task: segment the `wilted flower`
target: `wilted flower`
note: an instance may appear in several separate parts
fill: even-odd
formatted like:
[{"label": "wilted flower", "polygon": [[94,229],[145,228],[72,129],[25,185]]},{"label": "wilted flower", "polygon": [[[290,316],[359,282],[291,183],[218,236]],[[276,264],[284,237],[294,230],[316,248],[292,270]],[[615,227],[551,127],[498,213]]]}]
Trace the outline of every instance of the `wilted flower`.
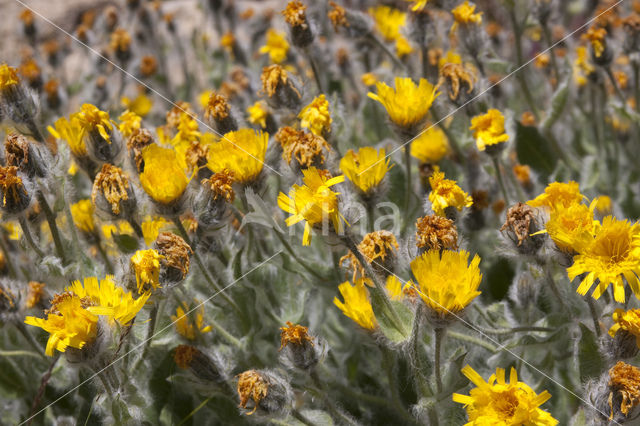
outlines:
[{"label": "wilted flower", "polygon": [[240,407],[245,409],[250,399],[253,400],[254,406],[253,410],[245,414],[251,415],[260,409],[259,413],[270,414],[284,413],[291,401],[291,391],[288,384],[284,378],[275,373],[262,370],[248,370],[238,375],[237,393],[240,399]]},{"label": "wilted flower", "polygon": [[267,102],[274,108],[279,108],[283,107],[293,109],[298,107],[301,101],[302,95],[288,74],[281,66],[275,64],[264,68],[261,75],[262,89],[263,93],[267,95]]},{"label": "wilted flower", "polygon": [[439,249],[457,250],[458,246],[458,233],[454,221],[437,215],[430,215],[418,219],[416,223],[416,244],[418,248],[425,250]]},{"label": "wilted flower", "polygon": [[31,200],[31,196],[26,189],[22,179],[18,174],[18,167],[12,166],[4,167],[0,166],[0,194],[2,197],[2,209],[9,214],[15,214],[21,212],[28,207]]},{"label": "wilted flower", "polygon": [[289,2],[286,7],[282,12],[282,14],[290,27],[292,41],[295,46],[302,48],[307,47],[313,40],[313,35],[306,16],[306,6],[301,2],[297,0]]},{"label": "wilted flower", "polygon": [[100,171],[96,176],[93,185],[91,196],[93,204],[102,211],[106,211],[115,216],[127,216],[133,213],[136,207],[136,201],[128,177],[121,168],[105,163]]},{"label": "wilted flower", "polygon": [[160,262],[162,266],[160,276],[162,281],[173,282],[177,282],[183,280],[188,274],[190,266],[190,256],[193,252],[190,246],[181,237],[169,232],[162,232],[157,238],[155,242],[157,250],[161,257]]}]

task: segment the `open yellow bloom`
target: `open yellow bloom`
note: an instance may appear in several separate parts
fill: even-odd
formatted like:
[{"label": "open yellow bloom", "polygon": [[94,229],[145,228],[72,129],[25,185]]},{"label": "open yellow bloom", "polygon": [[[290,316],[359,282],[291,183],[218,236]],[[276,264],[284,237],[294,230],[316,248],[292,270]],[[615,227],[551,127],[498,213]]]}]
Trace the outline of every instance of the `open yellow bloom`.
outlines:
[{"label": "open yellow bloom", "polygon": [[544,193],[534,199],[527,202],[528,205],[534,207],[542,207],[550,209],[563,208],[569,207],[570,205],[580,203],[584,197],[580,192],[578,182],[571,181],[567,183],[553,182],[546,187]]},{"label": "open yellow bloom", "polygon": [[157,238],[161,229],[170,223],[161,216],[146,216],[141,225],[144,240],[147,246],[151,245]]},{"label": "open yellow bloom", "polygon": [[143,94],[141,94],[132,100],[125,96],[122,97],[120,101],[122,105],[129,111],[130,111],[141,117],[144,117],[151,111],[153,104],[150,98]]},{"label": "open yellow bloom", "polygon": [[550,237],[559,249],[568,252],[581,252],[583,248],[591,242],[599,226],[599,222],[593,219],[593,203],[590,208],[583,204],[573,204],[568,207],[555,209],[550,213],[550,217],[546,224],[546,230]]},{"label": "open yellow bloom", "polygon": [[482,279],[482,275],[478,266],[480,262],[480,257],[476,254],[469,265],[468,263],[469,253],[465,251],[458,252],[446,250],[431,249],[415,259],[411,263],[411,269],[419,285],[413,285],[428,308],[440,316],[445,316],[458,313],[467,307],[475,297],[479,295],[478,287]]},{"label": "open yellow bloom", "polygon": [[476,24],[478,25],[482,23],[482,12],[474,13],[476,6],[469,3],[469,1],[465,0],[465,2],[454,8],[451,12],[455,21],[454,26],[460,24],[464,25],[471,24]]},{"label": "open yellow bloom", "polygon": [[486,147],[500,144],[507,141],[510,137],[505,133],[504,122],[505,120],[503,115],[498,109],[489,109],[486,114],[473,117],[471,121],[471,126],[470,128],[474,133],[478,150],[484,151]]},{"label": "open yellow bloom", "polygon": [[176,153],[173,149],[165,148],[155,144],[151,144],[142,149],[141,153],[144,163],[144,169],[140,176],[140,182],[144,190],[153,200],[162,204],[168,204],[180,198],[184,192],[188,184],[188,179],[183,169],[179,166]]},{"label": "open yellow bloom", "polygon": [[130,262],[135,272],[138,292],[141,294],[147,290],[149,284],[154,290],[162,286],[159,281],[160,265],[160,260],[164,258],[164,256],[160,255],[157,250],[151,249],[146,250],[139,250],[131,257]]},{"label": "open yellow bloom", "polygon": [[365,329],[372,330],[376,329],[377,323],[369,297],[369,294],[363,280],[358,280],[353,287],[349,281],[344,282],[338,286],[344,302],[340,301],[337,297],[334,297],[334,304],[342,311],[344,315],[348,317]]},{"label": "open yellow bloom", "polygon": [[72,219],[76,227],[82,231],[88,233],[92,233],[95,229],[95,222],[93,216],[94,212],[94,208],[93,204],[90,199],[85,199],[71,205],[70,208]]},{"label": "open yellow bloom", "polygon": [[406,13],[398,9],[382,5],[374,8],[370,8],[369,12],[373,18],[376,30],[388,41],[395,41],[400,35],[400,28],[406,24]]},{"label": "open yellow bloom", "polygon": [[229,170],[233,172],[235,181],[245,184],[251,183],[256,180],[263,169],[268,140],[268,134],[261,131],[256,132],[252,129],[242,129],[226,133],[220,141],[209,146],[208,159],[208,166],[215,174],[224,170]]},{"label": "open yellow bloom", "polygon": [[583,34],[582,38],[587,40],[590,42],[596,58],[599,58],[604,52],[606,44],[606,39],[607,31],[605,28],[592,26]]},{"label": "open yellow bloom", "polygon": [[285,34],[274,29],[270,28],[267,32],[266,37],[266,44],[260,48],[259,52],[263,54],[269,54],[270,61],[275,64],[279,64],[286,60],[289,48],[289,44],[286,39]]},{"label": "open yellow bloom", "polygon": [[473,199],[457,185],[456,181],[444,178],[444,173],[436,166],[434,171],[431,177],[429,177],[429,182],[432,189],[429,195],[429,200],[432,204],[432,208],[435,214],[439,216],[445,216],[445,209],[449,207],[453,207],[460,211],[465,207],[470,207],[473,203]]},{"label": "open yellow bloom", "polygon": [[364,147],[359,149],[357,153],[350,149],[340,161],[340,169],[349,180],[361,191],[366,194],[379,185],[382,181],[391,167],[389,167],[390,160],[386,158],[385,152],[384,148],[379,151],[372,147]]},{"label": "open yellow bloom", "polygon": [[97,331],[98,316],[87,310],[79,296],[70,294],[64,294],[56,297],[52,303],[52,308],[48,313],[46,319],[29,316],[25,317],[25,323],[31,325],[42,328],[50,334],[46,347],[45,353],[49,356],[53,356],[54,349],[64,353],[67,347],[71,347],[80,349],[95,339]]},{"label": "open yellow bloom", "polygon": [[20,80],[16,68],[8,66],[6,63],[0,64],[0,90],[3,90],[11,86],[19,84]]},{"label": "open yellow bloom", "polygon": [[403,36],[399,36],[396,40],[396,53],[398,57],[402,58],[407,55],[413,52],[414,50],[408,39],[407,39]]},{"label": "open yellow bloom", "polygon": [[141,129],[141,117],[134,112],[128,110],[119,116],[120,125],[119,123],[118,128],[122,135],[128,138],[137,130]]},{"label": "open yellow bloom", "polygon": [[596,212],[601,215],[606,215],[611,213],[612,209],[612,201],[610,197],[606,195],[602,195],[597,197],[594,199]]},{"label": "open yellow bloom", "polygon": [[439,94],[436,87],[431,84],[425,79],[421,78],[418,85],[413,82],[411,78],[395,78],[395,90],[382,82],[376,82],[377,94],[368,93],[369,97],[381,103],[385,108],[392,122],[398,126],[408,129],[422,122],[425,118],[433,102]]},{"label": "open yellow bloom", "polygon": [[321,136],[330,131],[332,121],[329,109],[329,104],[324,94],[320,94],[308,105],[304,107],[297,117],[301,119],[301,128],[307,128],[314,134]]},{"label": "open yellow bloom", "polygon": [[613,316],[614,323],[608,332],[611,337],[615,337],[616,333],[620,330],[626,331],[636,337],[636,343],[639,349],[640,347],[640,309],[631,309],[626,311],[619,308],[614,311]]},{"label": "open yellow bloom", "polygon": [[77,119],[85,134],[98,131],[103,140],[110,141],[110,133],[113,128],[108,112],[103,111],[91,104],[83,104],[80,111],[71,116]]},{"label": "open yellow bloom", "polygon": [[572,280],[579,275],[587,274],[576,291],[584,296],[598,279],[599,282],[592,294],[593,298],[598,299],[611,283],[613,284],[614,300],[620,303],[625,303],[624,277],[635,295],[640,300],[640,286],[636,275],[640,274],[640,223],[632,224],[626,220],[619,220],[611,216],[606,216],[603,220],[602,225],[595,236],[583,250],[578,255],[574,256],[574,264],[567,269],[569,279]]},{"label": "open yellow bloom", "polygon": [[195,340],[196,336],[196,332],[203,334],[212,331],[212,327],[209,325],[204,326],[204,306],[200,306],[196,313],[195,321],[191,322],[184,310],[189,307],[183,302],[184,308],[179,306],[176,310],[176,315],[171,315],[171,319],[174,323],[177,332],[184,337],[190,340]]},{"label": "open yellow bloom", "polygon": [[83,128],[78,119],[72,116],[69,121],[64,117],[59,118],[54,124],[55,128],[51,126],[48,126],[48,131],[57,139],[61,139],[66,141],[72,153],[79,158],[87,155],[87,149],[83,137]]},{"label": "open yellow bloom", "polygon": [[559,423],[549,413],[539,408],[543,404],[552,397],[547,390],[537,394],[528,384],[518,381],[517,371],[511,367],[509,383],[506,382],[505,369],[497,368],[495,374],[491,376],[487,382],[471,367],[467,365],[460,371],[477,387],[470,390],[470,395],[453,394],[453,401],[464,404],[467,411],[469,421],[465,426],[482,426],[486,425],[505,426],[519,425],[526,426],[552,426]]},{"label": "open yellow bloom", "polygon": [[151,293],[146,293],[135,299],[131,292],[125,292],[123,288],[115,285],[113,276],[107,275],[104,279],[99,280],[95,277],[89,277],[84,279],[84,284],[77,280],[72,282],[72,285],[65,290],[73,293],[82,299],[87,298],[95,305],[87,307],[88,311],[95,315],[100,315],[107,316],[112,321],[116,321],[122,325],[128,325],[131,321],[143,307]]},{"label": "open yellow bloom", "polygon": [[423,163],[428,163],[433,164],[438,162],[448,154],[450,150],[448,140],[443,130],[436,126],[432,126],[423,132],[412,141],[410,151],[411,155],[419,160]]},{"label": "open yellow bloom", "polygon": [[302,186],[294,184],[288,196],[280,191],[278,198],[278,207],[293,215],[286,219],[287,226],[291,226],[301,221],[306,221],[303,238],[303,245],[309,245],[311,241],[311,228],[316,225],[322,224],[324,220],[330,220],[337,234],[343,231],[342,217],[338,210],[338,193],[332,191],[330,187],[344,181],[344,175],[328,178],[326,173],[322,173],[314,167],[309,168],[302,170],[304,177]]},{"label": "open yellow bloom", "polygon": [[248,121],[253,124],[259,124],[263,130],[266,126],[266,123],[268,112],[263,102],[261,101],[257,101],[247,108],[248,117]]}]

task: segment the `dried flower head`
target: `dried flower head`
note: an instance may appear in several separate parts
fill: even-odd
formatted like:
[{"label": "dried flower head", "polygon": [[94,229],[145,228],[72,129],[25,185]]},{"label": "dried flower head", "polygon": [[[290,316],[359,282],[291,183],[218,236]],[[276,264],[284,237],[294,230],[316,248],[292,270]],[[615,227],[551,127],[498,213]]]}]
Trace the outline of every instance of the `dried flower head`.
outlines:
[{"label": "dried flower head", "polygon": [[145,147],[154,143],[153,137],[150,131],[146,129],[142,128],[133,132],[127,142],[127,147],[129,151],[138,172],[141,172],[144,168],[144,164],[142,155],[142,151]]},{"label": "dried flower head", "polygon": [[18,176],[18,168],[14,166],[8,166],[6,167],[0,166],[0,192],[2,196],[2,209],[9,213],[17,213],[24,210],[29,205],[30,199],[30,195],[27,191],[20,176]]},{"label": "dried flower head", "polygon": [[595,26],[591,26],[582,37],[584,40],[588,40],[591,44],[595,57],[598,58],[602,56],[605,50],[606,46],[606,42],[607,30],[604,28]]},{"label": "dried flower head", "polygon": [[500,229],[500,231],[506,231],[510,234],[514,234],[517,240],[517,245],[521,246],[523,242],[529,238],[532,233],[537,231],[537,221],[533,209],[529,206],[523,203],[518,203],[507,210],[506,221]]},{"label": "dried flower head", "polygon": [[[190,265],[190,256],[193,252],[191,248],[181,237],[169,232],[162,232],[158,237],[155,242],[158,252],[162,256],[160,260],[163,267],[175,271],[179,280],[184,279],[188,273]],[[166,273],[167,277],[172,277],[172,274]]]},{"label": "dried flower head", "polygon": [[262,92],[266,94],[269,102],[276,108],[283,106],[290,108],[295,108],[300,102],[302,95],[293,82],[286,71],[280,66],[275,64],[263,68],[261,76],[262,88]]},{"label": "dried flower head", "polygon": [[457,100],[461,89],[465,86],[467,94],[471,94],[473,90],[475,77],[461,64],[451,63],[447,63],[440,68],[440,80],[439,85],[445,83],[448,88],[449,96],[451,100]]},{"label": "dried flower head", "polygon": [[46,285],[42,283],[34,281],[30,281],[28,284],[28,288],[27,299],[25,303],[25,307],[30,309],[38,305],[40,302],[44,293],[44,289]]},{"label": "dried flower head", "polygon": [[416,244],[418,248],[428,250],[436,249],[437,250],[443,249],[454,250],[458,250],[458,234],[454,221],[437,215],[428,215],[417,220],[416,225]]},{"label": "dried flower head", "polygon": [[275,136],[277,141],[281,144],[283,151],[283,158],[289,165],[294,157],[301,168],[308,168],[312,166],[322,166],[325,161],[325,152],[330,151],[330,147],[326,141],[322,136],[311,133],[306,133],[302,130],[298,131],[290,127],[282,127]]},{"label": "dried flower head", "polygon": [[222,171],[214,174],[208,179],[203,179],[201,183],[206,187],[209,188],[213,195],[214,200],[222,199],[228,203],[232,203],[235,198],[235,192],[232,186],[234,182],[234,172],[227,170]]},{"label": "dried flower head", "polygon": [[250,399],[252,399],[254,403],[254,407],[252,411],[246,414],[249,415],[254,414],[258,408],[259,403],[266,397],[269,391],[269,384],[263,375],[263,374],[255,370],[248,370],[238,375],[237,391],[240,399],[240,407],[245,408]]},{"label": "dried flower head", "polygon": [[301,346],[308,342],[313,346],[313,339],[308,333],[308,327],[303,326],[299,325],[295,325],[287,320],[286,326],[280,328],[281,334],[281,345],[279,351],[289,344]]},{"label": "dried flower head", "polygon": [[327,14],[327,15],[333,26],[336,33],[340,27],[348,27],[349,23],[346,16],[346,10],[333,1],[328,1],[331,8]]},{"label": "dried flower head", "polygon": [[609,405],[611,409],[611,419],[613,416],[614,410],[617,411],[618,407],[614,407],[614,402],[620,402],[619,411],[626,415],[640,403],[640,369],[620,361],[618,361],[609,371],[609,380],[608,384],[610,389],[609,400]]},{"label": "dried flower head", "polygon": [[178,367],[182,369],[186,369],[190,368],[192,360],[197,353],[198,349],[192,346],[188,345],[180,345],[175,349],[174,356],[174,361]]},{"label": "dried flower head", "polygon": [[98,205],[98,197],[102,196],[110,204],[113,215],[120,215],[123,201],[129,200],[130,191],[130,186],[128,178],[123,170],[106,162],[100,171],[96,176],[93,186],[91,197],[94,205]]},{"label": "dried flower head", "polygon": [[157,61],[155,57],[151,55],[146,55],[141,58],[140,65],[140,72],[143,77],[149,77],[155,74],[157,70],[158,64],[157,66]]}]

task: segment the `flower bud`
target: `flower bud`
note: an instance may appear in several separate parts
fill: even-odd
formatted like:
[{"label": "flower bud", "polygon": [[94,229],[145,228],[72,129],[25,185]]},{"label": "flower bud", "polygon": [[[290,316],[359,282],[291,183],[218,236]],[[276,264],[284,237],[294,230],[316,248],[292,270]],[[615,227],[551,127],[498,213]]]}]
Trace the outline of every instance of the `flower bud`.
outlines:
[{"label": "flower bud", "polygon": [[199,224],[209,227],[219,224],[226,210],[226,205],[233,202],[235,198],[235,192],[233,188],[234,178],[234,173],[228,170],[224,170],[214,174],[208,179],[201,180],[201,188],[199,194],[195,197],[193,211]]},{"label": "flower bud", "polygon": [[272,65],[263,68],[261,76],[262,88],[262,92],[267,95],[267,102],[275,109],[281,108],[298,109],[301,103],[302,95],[296,83],[282,67],[278,65]]},{"label": "flower bud", "polygon": [[289,23],[292,42],[294,46],[301,48],[305,48],[313,42],[314,36],[312,32],[306,16],[306,6],[301,2],[297,0],[289,2],[286,7],[282,12],[286,22]]},{"label": "flower bud", "polygon": [[178,367],[189,371],[196,380],[201,381],[219,384],[225,382],[225,376],[222,372],[221,364],[217,358],[204,353],[195,347],[187,345],[180,345],[175,349],[174,356],[174,361]]},{"label": "flower bud", "polygon": [[253,410],[246,414],[251,415],[257,412],[263,415],[274,415],[272,414],[284,415],[291,404],[292,396],[292,392],[288,383],[285,379],[277,373],[265,370],[248,370],[238,375],[237,391],[240,399],[240,407],[245,409],[250,399],[253,400]]},{"label": "flower bud", "polygon": [[371,34],[373,30],[373,22],[370,16],[359,11],[350,9],[343,8],[331,0],[329,4],[332,8],[328,13],[328,17],[337,33],[342,27],[349,38],[361,38]]},{"label": "flower bud", "polygon": [[35,124],[35,118],[37,115],[37,107],[33,97],[31,95],[20,79],[16,69],[5,64],[0,64],[0,115],[12,121],[17,124],[21,124],[26,126],[31,134],[39,137],[40,133]]},{"label": "flower bud", "polygon": [[29,206],[31,199],[31,194],[27,192],[22,179],[18,174],[18,168],[14,166],[10,166],[4,167],[0,166],[0,193],[2,210],[9,214],[16,214],[22,212]]},{"label": "flower bud", "polygon": [[108,113],[99,109],[95,106],[90,104],[84,104],[79,112],[74,115],[78,120],[84,132],[84,140],[89,154],[98,162],[115,163],[122,149],[122,142],[119,136],[114,133],[113,126]]},{"label": "flower bud", "polygon": [[191,248],[181,237],[169,232],[163,232],[157,238],[155,244],[158,252],[162,257],[160,260],[160,281],[168,283],[176,283],[181,281],[188,275],[190,264],[190,256],[193,252]]},{"label": "flower bud", "polygon": [[94,206],[100,211],[104,212],[109,216],[117,218],[130,218],[136,213],[136,198],[128,178],[122,169],[105,162],[100,172],[96,175],[93,186],[91,196]]},{"label": "flower bud", "polygon": [[234,131],[238,129],[237,121],[233,116],[229,105],[225,96],[212,92],[209,98],[207,106],[205,109],[205,118],[209,119],[212,125],[218,133],[225,134],[231,131]]}]

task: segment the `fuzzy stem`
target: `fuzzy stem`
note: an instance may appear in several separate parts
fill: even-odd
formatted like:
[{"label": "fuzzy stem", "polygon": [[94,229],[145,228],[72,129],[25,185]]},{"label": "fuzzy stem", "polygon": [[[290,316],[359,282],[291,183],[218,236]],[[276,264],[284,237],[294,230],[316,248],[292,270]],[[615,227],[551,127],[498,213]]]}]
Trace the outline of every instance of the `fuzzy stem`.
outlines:
[{"label": "fuzzy stem", "polygon": [[388,56],[393,62],[393,63],[404,71],[406,71],[406,67],[387,47],[378,37],[371,33],[368,35],[368,39]]},{"label": "fuzzy stem", "polygon": [[60,353],[58,352],[55,356],[41,380],[40,386],[32,404],[27,425],[30,425],[35,417],[35,413],[41,399],[44,394],[47,384],[51,377],[54,368],[60,358]]},{"label": "fuzzy stem", "polygon": [[317,64],[309,48],[304,49],[305,56],[306,56],[312,70],[314,77],[319,93],[324,93],[321,79]]},{"label": "fuzzy stem", "polygon": [[560,79],[560,74],[556,56],[554,49],[552,48],[553,44],[550,30],[546,22],[542,23],[543,35],[545,42],[549,48],[549,52],[552,66],[556,79]]},{"label": "fuzzy stem", "polygon": [[311,421],[296,409],[292,409],[291,412],[292,416],[299,421],[304,424],[308,426],[316,426],[316,424]]},{"label": "fuzzy stem", "polygon": [[413,194],[412,176],[411,169],[411,158],[410,149],[411,143],[405,147],[404,151],[404,156],[406,171],[406,185],[405,208],[405,215],[408,215],[405,218],[405,223],[403,227],[406,230],[410,221],[409,213]]},{"label": "fuzzy stem", "polygon": [[102,245],[101,240],[98,234],[96,233],[97,238],[96,245],[98,251],[104,263],[105,263],[106,269],[109,274],[113,274],[114,273],[114,269],[112,264],[109,258]]},{"label": "fuzzy stem", "polygon": [[385,346],[381,346],[381,350],[383,355],[383,362],[386,372],[392,399],[395,405],[400,409],[404,409],[400,395],[398,389],[397,377],[394,371],[395,357],[393,352],[389,348]]},{"label": "fuzzy stem", "polygon": [[149,325],[147,330],[147,334],[144,342],[144,346],[141,354],[133,366],[132,371],[137,371],[140,364],[146,357],[148,351],[151,344],[160,310],[159,304],[160,303],[157,299],[153,304],[151,310],[149,314]]},{"label": "fuzzy stem", "polygon": [[323,399],[326,406],[329,412],[336,417],[342,420],[341,424],[358,425],[352,419],[347,416],[339,409],[335,406],[333,402],[329,396],[330,394],[324,382],[320,378],[320,377],[315,369],[310,371],[310,376],[315,386],[319,389],[321,393],[320,397]]},{"label": "fuzzy stem", "polygon": [[238,349],[243,349],[242,343],[235,337],[230,333],[216,321],[208,317],[208,322],[212,325],[213,329],[217,331],[219,335],[220,335],[226,340]]},{"label": "fuzzy stem", "polygon": [[421,338],[421,330],[420,326],[424,313],[424,306],[420,301],[415,314],[411,336],[410,349],[411,366],[413,366],[416,383],[419,393],[423,396],[429,396],[433,394],[423,372],[427,369],[423,365],[420,352],[422,339]]},{"label": "fuzzy stem", "polygon": [[[522,39],[522,29],[517,20],[514,6],[509,8],[509,13],[512,23],[515,38],[516,56],[516,65],[519,69],[523,64]],[[537,121],[539,117],[539,113],[536,106],[535,102],[528,85],[526,77],[521,68],[517,74],[517,78],[520,84],[523,94],[528,105]]]},{"label": "fuzzy stem", "polygon": [[291,246],[277,229],[274,229],[277,237],[285,248],[296,261],[308,272],[314,276],[319,279],[324,280],[325,278],[310,266],[297,255]]},{"label": "fuzzy stem", "polygon": [[436,382],[437,393],[440,394],[442,391],[443,386],[442,382],[441,361],[441,354],[443,342],[444,337],[446,333],[446,329],[441,327],[434,328],[435,344],[435,351],[434,355],[435,361],[434,365]]},{"label": "fuzzy stem", "polygon": [[457,340],[470,343],[484,348],[494,353],[498,351],[498,348],[488,343],[484,340],[466,334],[453,331],[448,331],[448,336]]},{"label": "fuzzy stem", "polygon": [[640,111],[640,66],[637,62],[633,62],[633,77],[634,89],[635,107],[636,111]]},{"label": "fuzzy stem", "polygon": [[43,350],[40,344],[35,339],[32,334],[30,334],[26,327],[24,323],[20,322],[15,324],[18,330],[32,347],[41,357],[46,358]]},{"label": "fuzzy stem", "polygon": [[56,250],[58,255],[61,259],[63,264],[67,264],[65,253],[61,238],[55,221],[56,219],[55,215],[51,209],[42,191],[38,190],[36,195],[39,203],[44,213],[50,229]]},{"label": "fuzzy stem", "polygon": [[22,229],[24,235],[28,243],[31,247],[41,259],[44,257],[44,253],[38,248],[31,234],[30,229],[26,220],[25,216],[21,214],[18,218],[19,223]]},{"label": "fuzzy stem", "polygon": [[585,299],[589,308],[590,313],[594,324],[594,330],[597,336],[599,337],[601,336],[601,332],[597,310],[594,300],[588,295],[586,295]]},{"label": "fuzzy stem", "polygon": [[550,264],[548,267],[544,267],[548,282],[551,289],[561,306],[563,312],[568,312],[568,308],[566,304],[554,279],[552,273],[550,269]]},{"label": "fuzzy stem", "polygon": [[500,161],[497,155],[492,157],[493,164],[496,172],[497,179],[503,195],[506,206],[509,206],[509,198],[507,190],[503,180],[502,171],[500,165]]}]

